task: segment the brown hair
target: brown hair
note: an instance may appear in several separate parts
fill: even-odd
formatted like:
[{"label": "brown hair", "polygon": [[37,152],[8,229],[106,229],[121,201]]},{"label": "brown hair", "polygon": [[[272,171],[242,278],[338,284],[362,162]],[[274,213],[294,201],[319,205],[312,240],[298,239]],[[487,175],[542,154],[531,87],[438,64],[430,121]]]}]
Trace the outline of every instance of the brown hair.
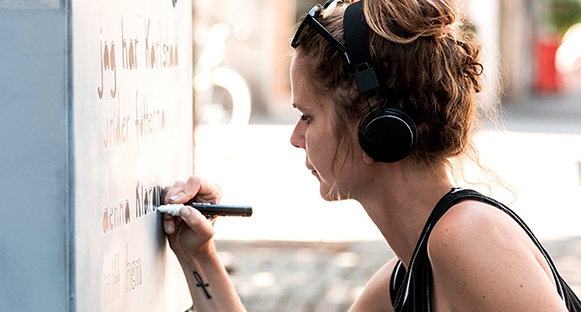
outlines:
[{"label": "brown hair", "polygon": [[[483,68],[479,61],[480,44],[464,32],[461,24],[462,18],[454,0],[367,0],[364,4],[365,18],[370,27],[370,53],[380,82],[388,97],[390,104],[401,108],[415,121],[418,132],[417,146],[410,156],[418,165],[428,169],[438,164],[448,164],[448,159],[462,154],[471,148],[470,138],[475,122],[475,94],[482,90],[481,76]],[[335,107],[336,134],[340,144],[349,136],[354,137],[355,124],[369,112],[368,104],[358,90],[348,64],[341,54],[313,30],[304,35],[297,49],[298,56],[306,58],[312,69],[308,73],[314,92],[321,92],[327,95]],[[336,7],[329,7],[317,20],[339,40],[344,43],[343,28],[343,13],[350,1],[339,1]],[[372,105],[376,107],[380,104],[375,100]]]}]

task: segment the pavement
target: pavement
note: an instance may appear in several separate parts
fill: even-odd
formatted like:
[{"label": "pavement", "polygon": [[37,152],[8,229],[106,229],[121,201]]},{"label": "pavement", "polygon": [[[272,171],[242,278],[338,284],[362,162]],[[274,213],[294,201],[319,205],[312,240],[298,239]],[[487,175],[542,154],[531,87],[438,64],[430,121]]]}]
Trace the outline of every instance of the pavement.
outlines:
[{"label": "pavement", "polygon": [[[322,312],[347,311],[373,274],[387,261],[394,256],[383,241],[316,242],[296,241],[274,241],[262,240],[252,241],[230,240],[217,240],[216,244],[222,260],[230,273],[231,278],[247,310],[254,312]],[[562,276],[577,294],[581,294],[581,236],[565,239],[544,241],[543,244],[551,255]]]},{"label": "pavement", "polygon": [[[393,256],[380,233],[355,201],[327,203],[320,198],[316,179],[304,168],[304,152],[291,146],[289,140],[298,112],[277,119],[254,116],[249,127],[235,128],[218,125],[200,125],[196,130],[196,173],[223,186],[223,203],[250,204],[255,209],[252,218],[221,218],[216,225],[216,246],[248,311],[346,311],[376,270]],[[530,226],[549,252],[563,277],[577,293],[581,294],[581,175],[581,95],[560,95],[503,101],[504,115],[501,124],[487,125],[477,133],[475,140],[483,162],[517,192],[507,192],[502,187],[491,190],[494,197],[510,205]],[[477,175],[476,171],[467,170],[467,175]]]}]

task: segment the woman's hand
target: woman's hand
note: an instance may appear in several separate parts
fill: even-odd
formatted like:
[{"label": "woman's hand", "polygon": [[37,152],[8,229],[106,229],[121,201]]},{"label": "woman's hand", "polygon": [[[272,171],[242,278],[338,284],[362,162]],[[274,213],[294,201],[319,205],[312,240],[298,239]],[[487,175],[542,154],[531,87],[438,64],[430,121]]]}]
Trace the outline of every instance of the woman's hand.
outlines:
[{"label": "woman's hand", "polygon": [[[180,216],[164,215],[164,226],[171,247],[178,259],[183,269],[196,311],[246,311],[243,306],[227,273],[217,254],[212,239],[214,232],[213,226],[215,218],[207,218],[194,208],[183,206],[180,211]],[[197,176],[192,176],[185,182],[180,180],[171,186],[164,188],[165,199],[163,204],[184,204],[192,199],[197,202],[218,204],[221,198],[221,191],[220,187]]]},{"label": "woman's hand", "polygon": [[[183,207],[180,211],[180,216],[173,216],[166,213],[164,217],[164,227],[165,231],[168,235],[170,245],[178,257],[188,257],[200,253],[208,252],[211,247],[211,240],[214,234],[213,226],[215,218],[208,219],[197,210],[190,207]],[[165,197],[164,204],[182,204],[194,199],[195,202],[201,202],[217,204],[221,198],[221,188],[217,185],[192,174],[192,176],[186,181],[177,181],[174,185],[165,187],[164,190]]]}]

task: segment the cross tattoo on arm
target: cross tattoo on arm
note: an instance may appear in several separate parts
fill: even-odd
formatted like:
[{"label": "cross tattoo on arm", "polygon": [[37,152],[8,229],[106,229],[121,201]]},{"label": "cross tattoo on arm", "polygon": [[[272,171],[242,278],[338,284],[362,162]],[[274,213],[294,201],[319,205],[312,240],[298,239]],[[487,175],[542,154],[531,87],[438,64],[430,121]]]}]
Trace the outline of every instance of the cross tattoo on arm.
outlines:
[{"label": "cross tattoo on arm", "polygon": [[205,294],[208,299],[210,299],[212,298],[208,292],[206,288],[210,286],[207,282],[205,285],[202,278],[197,271],[193,271],[194,276],[198,284],[196,284],[196,287],[201,287]]}]

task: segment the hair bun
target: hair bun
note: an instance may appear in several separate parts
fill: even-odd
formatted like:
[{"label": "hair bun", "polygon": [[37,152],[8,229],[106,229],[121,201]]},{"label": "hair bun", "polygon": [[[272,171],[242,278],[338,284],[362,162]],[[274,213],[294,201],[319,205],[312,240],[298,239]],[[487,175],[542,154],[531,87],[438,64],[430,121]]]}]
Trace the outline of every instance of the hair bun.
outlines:
[{"label": "hair bun", "polygon": [[399,43],[408,43],[413,41],[420,37],[428,37],[443,38],[454,32],[458,14],[455,0],[369,0],[364,2],[367,19],[369,25],[372,30],[389,40]]}]

